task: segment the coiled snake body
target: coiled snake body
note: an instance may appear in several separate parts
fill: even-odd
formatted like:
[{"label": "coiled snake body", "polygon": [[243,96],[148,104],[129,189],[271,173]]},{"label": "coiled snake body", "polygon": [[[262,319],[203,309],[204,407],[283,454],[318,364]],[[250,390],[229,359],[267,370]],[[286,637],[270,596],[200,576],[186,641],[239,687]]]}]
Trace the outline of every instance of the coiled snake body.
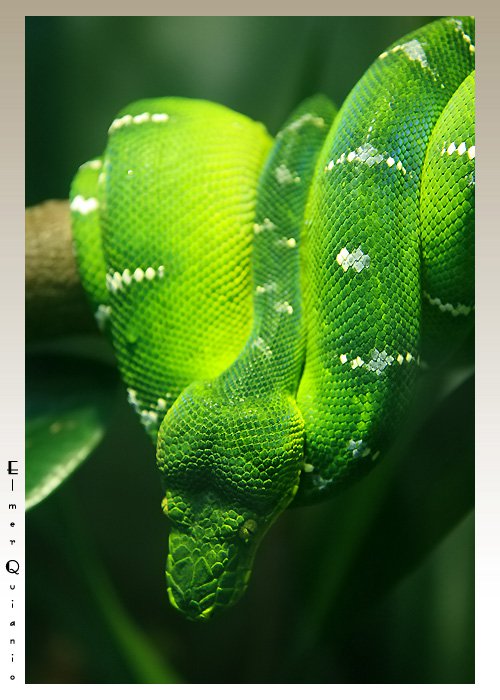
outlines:
[{"label": "coiled snake body", "polygon": [[190,619],[205,619],[238,599],[246,587],[257,545],[275,518],[292,502],[307,503],[329,496],[339,483],[372,466],[394,435],[409,400],[421,355],[431,359],[470,325],[473,306],[474,146],[474,21],[470,18],[445,18],[414,32],[383,52],[353,90],[338,113],[326,97],[312,97],[299,106],[273,141],[262,125],[219,105],[179,98],[143,100],[128,107],[112,122],[104,156],[81,166],[72,184],[71,209],[80,272],[101,326],[108,326],[130,401],[157,447],[157,461],[166,493],[161,505],[171,524],[166,574],[170,601]]}]

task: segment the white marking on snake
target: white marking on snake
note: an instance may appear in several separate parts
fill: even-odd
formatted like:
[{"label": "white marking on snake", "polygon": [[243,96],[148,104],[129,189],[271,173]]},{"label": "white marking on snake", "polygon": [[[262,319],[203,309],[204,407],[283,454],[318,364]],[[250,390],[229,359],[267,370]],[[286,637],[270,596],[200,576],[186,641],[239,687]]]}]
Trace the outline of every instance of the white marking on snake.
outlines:
[{"label": "white marking on snake", "polygon": [[303,470],[306,473],[310,473],[314,471],[314,465],[313,465],[309,463],[304,463]]},{"label": "white marking on snake", "polygon": [[263,294],[263,293],[276,291],[277,287],[276,283],[272,282],[268,283],[263,284],[265,285],[257,285],[254,291],[258,294]]},{"label": "white marking on snake", "polygon": [[359,356],[357,357],[351,361],[351,367],[354,369],[358,367],[361,367],[364,363],[364,362]]},{"label": "white marking on snake", "polygon": [[348,450],[352,451],[352,457],[357,458],[364,457],[371,453],[371,449],[365,446],[362,439],[356,441],[351,439],[348,444],[347,447]]},{"label": "white marking on snake", "polygon": [[423,294],[430,304],[437,307],[440,311],[448,313],[455,317],[460,316],[466,316],[470,314],[473,308],[474,307],[459,303],[454,305],[448,302],[444,302],[438,297],[433,298],[427,291],[424,291]]},{"label": "white marking on snake", "polygon": [[358,273],[370,266],[370,256],[364,253],[361,248],[358,247],[354,252],[350,253],[348,249],[344,247],[339,252],[336,257],[337,262],[345,272],[352,267]]},{"label": "white marking on snake", "polygon": [[111,133],[116,130],[131,123],[132,123],[132,115],[126,114],[121,117],[114,119],[109,128],[107,133]]},{"label": "white marking on snake", "polygon": [[107,272],[106,279],[106,286],[108,290],[108,291],[113,292],[113,293],[117,291],[117,286],[114,278],[112,274],[108,273]]},{"label": "white marking on snake", "polygon": [[354,151],[350,153],[347,158],[350,163],[353,160],[359,161],[365,163],[369,166],[380,163],[384,160],[384,155],[381,153],[373,146],[369,143],[365,143],[360,146]]},{"label": "white marking on snake", "polygon": [[454,27],[455,29],[462,37],[469,46],[470,53],[475,53],[475,47],[472,43],[471,37],[467,34],[465,32],[463,28],[463,23],[461,19],[455,18],[450,18],[449,21]]},{"label": "white marking on snake", "polygon": [[142,410],[140,413],[141,419],[140,417],[141,422],[146,429],[152,426],[157,424],[158,420],[158,412],[151,410]]},{"label": "white marking on snake", "polygon": [[346,354],[341,354],[339,358],[341,363],[341,364],[345,364],[347,362],[347,358],[348,359]]},{"label": "white marking on snake", "polygon": [[165,399],[161,397],[157,399],[157,407],[159,411],[165,411],[167,407],[167,403]]},{"label": "white marking on snake", "polygon": [[446,155],[450,156],[455,153],[461,156],[467,154],[468,158],[472,161],[475,157],[475,146],[471,145],[468,149],[466,142],[461,142],[457,148],[455,142],[451,142],[448,146],[444,144],[441,151],[441,155]]},{"label": "white marking on snake", "polygon": [[72,199],[70,206],[71,211],[77,212],[83,215],[85,215],[97,210],[99,207],[99,202],[95,197],[85,198],[81,195],[77,195]]},{"label": "white marking on snake", "polygon": [[106,276],[106,284],[108,289],[114,292],[123,289],[123,285],[129,286],[134,281],[138,283],[142,282],[143,280],[152,281],[157,277],[161,279],[164,277],[165,269],[163,265],[161,265],[157,268],[149,267],[144,271],[142,268],[138,267],[132,274],[128,268],[127,268],[122,272],[110,270]]},{"label": "white marking on snake", "polygon": [[150,122],[155,123],[164,123],[168,121],[169,115],[165,113],[153,113],[145,112],[134,116],[127,114],[113,120],[109,128],[108,133],[112,133],[118,129],[133,124],[138,125]]},{"label": "white marking on snake", "polygon": [[277,136],[281,135],[285,132],[290,130],[294,131],[299,129],[306,124],[310,124],[316,127],[320,128],[324,128],[325,122],[323,118],[319,117],[313,115],[308,113],[303,115],[286,126],[279,132]]},{"label": "white marking on snake", "polygon": [[319,473],[315,472],[312,476],[313,488],[320,491],[330,486],[331,484],[331,480],[326,479],[322,477]]},{"label": "white marking on snake", "polygon": [[421,64],[423,68],[428,68],[428,63],[426,55],[424,50],[421,44],[416,38],[398,47],[408,56],[411,61],[416,61]]},{"label": "white marking on snake", "polygon": [[429,65],[425,51],[421,43],[417,39],[413,39],[403,44],[399,44],[388,51],[385,51],[379,55],[379,59],[385,59],[390,54],[394,54],[401,51],[410,61],[418,63],[423,68],[430,72],[436,82],[438,74],[436,70],[431,68]]},{"label": "white marking on snake", "polygon": [[384,59],[391,54],[401,51],[412,61],[416,61],[425,68],[429,67],[425,52],[421,44],[416,38],[406,43],[395,46],[389,51],[385,51],[379,55],[379,59]]},{"label": "white marking on snake", "polygon": [[260,233],[266,231],[272,231],[276,229],[276,226],[269,218],[265,217],[262,224],[255,223],[253,229],[254,227],[254,233]]},{"label": "white marking on snake", "polygon": [[381,352],[374,348],[370,361],[366,365],[366,369],[370,371],[374,372],[379,375],[389,366],[393,363],[394,357],[388,354],[385,350]]},{"label": "white marking on snake", "polygon": [[404,361],[404,358],[402,354],[398,354],[396,360],[400,365],[402,365]]},{"label": "white marking on snake", "polygon": [[292,249],[296,247],[297,246],[297,242],[295,238],[283,238],[276,241],[276,245],[286,247]]},{"label": "white marking on snake", "polygon": [[127,390],[127,395],[128,403],[133,406],[136,412],[139,412],[140,408],[139,402],[137,398],[137,392],[135,389],[128,387]]},{"label": "white marking on snake", "polygon": [[110,306],[103,304],[99,304],[96,311],[94,315],[98,326],[101,331],[104,330],[110,317],[112,310]]},{"label": "white marking on snake", "polygon": [[369,167],[384,162],[389,168],[396,164],[397,169],[406,174],[408,174],[401,161],[397,162],[391,155],[386,158],[386,154],[381,153],[373,146],[368,142],[347,153],[343,152],[335,161],[331,159],[325,167],[324,171],[331,171],[335,165],[341,165],[346,162],[350,163],[355,161],[364,163]]},{"label": "white marking on snake", "polygon": [[286,313],[290,315],[293,314],[293,307],[286,301],[282,301],[280,302],[276,302],[274,306],[275,311],[279,313]]},{"label": "white marking on snake", "polygon": [[261,351],[263,355],[267,358],[270,358],[272,355],[272,351],[270,347],[266,344],[263,338],[259,336],[259,337],[254,340],[253,344],[257,349]]},{"label": "white marking on snake", "polygon": [[280,164],[275,171],[275,175],[277,182],[281,185],[296,183],[300,182],[300,177],[293,175],[285,164]]}]

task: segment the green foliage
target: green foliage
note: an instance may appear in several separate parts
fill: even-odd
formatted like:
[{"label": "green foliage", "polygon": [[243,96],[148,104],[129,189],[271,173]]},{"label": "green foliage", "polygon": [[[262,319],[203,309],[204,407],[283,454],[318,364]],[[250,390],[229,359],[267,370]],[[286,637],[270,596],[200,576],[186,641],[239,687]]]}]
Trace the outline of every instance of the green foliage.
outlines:
[{"label": "green foliage", "polygon": [[96,361],[59,355],[45,356],[34,355],[27,358],[26,435],[26,510],[32,508],[58,488],[88,456],[103,437],[111,413],[117,378],[110,368]]}]

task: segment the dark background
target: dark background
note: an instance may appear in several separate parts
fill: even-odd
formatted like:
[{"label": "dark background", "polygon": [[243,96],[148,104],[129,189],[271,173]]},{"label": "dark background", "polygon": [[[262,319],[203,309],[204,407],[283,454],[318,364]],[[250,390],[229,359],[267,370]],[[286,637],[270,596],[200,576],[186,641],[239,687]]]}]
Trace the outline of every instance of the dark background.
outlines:
[{"label": "dark background", "polygon": [[[408,416],[408,427],[393,451],[371,475],[325,504],[285,512],[262,545],[247,594],[235,608],[206,625],[186,622],[169,606],[164,585],[164,563],[167,547],[167,523],[160,510],[161,490],[154,464],[154,452],[119,388],[108,433],[89,459],[57,491],[27,514],[27,681],[33,683],[275,683],[471,683],[474,679],[473,389],[468,356],[461,353],[447,370],[428,374]],[[391,43],[431,19],[422,17],[247,17],[108,17],[31,17],[26,22],[26,205],[50,198],[67,198],[70,180],[79,164],[102,153],[109,124],[120,107],[139,98],[168,95],[204,98],[223,103],[264,123],[274,134],[294,106],[304,97],[321,90],[339,105],[372,61]],[[63,351],[77,357],[86,345],[78,340],[70,344],[63,340],[48,347],[54,358]],[[72,390],[71,372],[59,376],[52,364],[53,380]],[[37,379],[28,367],[28,399]],[[104,345],[95,344],[95,352],[108,362]]]}]

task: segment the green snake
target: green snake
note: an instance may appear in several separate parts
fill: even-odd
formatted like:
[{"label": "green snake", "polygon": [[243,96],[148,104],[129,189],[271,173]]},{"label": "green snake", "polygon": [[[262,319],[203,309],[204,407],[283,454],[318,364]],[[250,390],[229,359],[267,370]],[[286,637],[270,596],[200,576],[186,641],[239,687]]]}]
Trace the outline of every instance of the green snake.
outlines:
[{"label": "green snake", "polygon": [[207,620],[215,612],[235,603],[246,589],[258,543],[281,512],[291,504],[307,504],[332,495],[341,484],[373,467],[397,434],[412,395],[421,359],[439,362],[468,329],[473,317],[474,197],[474,19],[465,17],[440,19],[401,39],[382,53],[356,85],[338,112],[325,96],[312,97],[299,105],[273,140],[262,125],[223,106],[200,100],[169,98],[140,100],[121,111],[111,124],[104,155],[81,166],[73,181],[70,206],[79,269],[100,326],[109,332],[131,404],[155,445],[164,491],[162,510],[171,522],[166,577],[169,601],[189,619]]}]

